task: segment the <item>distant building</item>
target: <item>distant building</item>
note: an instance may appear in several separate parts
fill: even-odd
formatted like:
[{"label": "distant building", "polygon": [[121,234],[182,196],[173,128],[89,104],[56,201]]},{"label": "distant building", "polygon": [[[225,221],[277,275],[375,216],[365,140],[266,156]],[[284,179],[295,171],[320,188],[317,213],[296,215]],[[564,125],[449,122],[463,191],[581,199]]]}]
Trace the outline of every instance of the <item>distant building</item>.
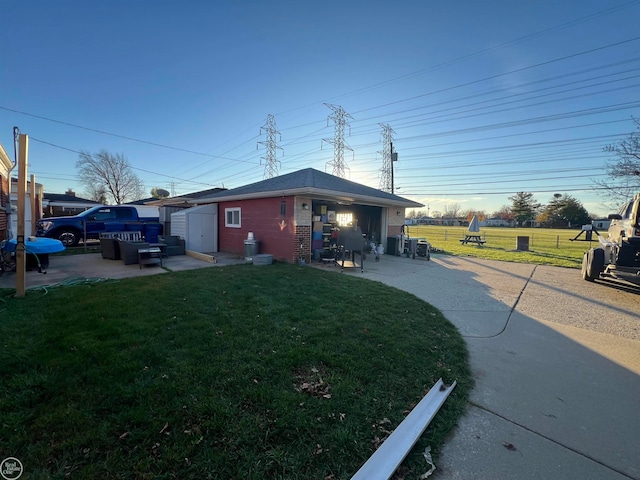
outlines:
[{"label": "distant building", "polygon": [[436,225],[436,219],[428,216],[424,216],[417,219],[417,223],[420,225]]},{"label": "distant building", "polygon": [[611,223],[611,220],[607,219],[595,219],[593,220],[592,221],[592,226],[598,230],[607,231]]},{"label": "distant building", "polygon": [[487,219],[486,222],[486,226],[491,227],[513,227],[515,223],[513,220],[506,219],[501,217],[492,217],[494,218]]},{"label": "distant building", "polygon": [[76,215],[88,209],[101,204],[92,200],[85,199],[77,196],[73,190],[69,189],[63,194],[44,193],[43,198],[43,217],[72,216]]}]

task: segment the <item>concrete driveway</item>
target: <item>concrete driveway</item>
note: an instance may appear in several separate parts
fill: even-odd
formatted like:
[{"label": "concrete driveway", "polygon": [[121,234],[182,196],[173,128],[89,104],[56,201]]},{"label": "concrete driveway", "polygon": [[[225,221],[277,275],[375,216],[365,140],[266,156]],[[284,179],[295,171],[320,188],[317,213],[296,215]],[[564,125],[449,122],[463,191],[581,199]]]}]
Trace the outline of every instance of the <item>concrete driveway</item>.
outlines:
[{"label": "concrete driveway", "polygon": [[363,276],[412,293],[438,308],[455,324],[466,340],[476,384],[471,393],[469,409],[451,438],[447,442],[437,462],[436,479],[640,479],[640,289],[629,284],[590,283],[581,279],[579,270],[437,255],[430,261],[383,255],[380,262],[366,262],[364,275],[357,269],[345,270],[349,275]]},{"label": "concrete driveway", "polygon": [[[583,281],[578,270],[437,255],[430,261],[383,255],[380,262],[366,261],[364,275],[357,269],[345,270],[345,274],[375,280],[414,294],[438,308],[455,324],[466,340],[476,384],[471,393],[469,409],[446,444],[437,462],[436,479],[574,479],[587,480],[640,479],[640,289],[627,284]],[[74,276],[118,278],[163,273],[167,270],[157,267],[124,266],[121,261],[103,260],[98,253],[79,256],[53,257],[47,275],[27,271],[27,286],[50,285]],[[216,254],[217,263],[213,264],[185,256],[171,257],[164,262],[167,269],[176,270],[222,266],[244,261],[236,256]],[[0,277],[0,287],[14,287],[15,273]],[[317,266],[340,274],[336,266]]]}]

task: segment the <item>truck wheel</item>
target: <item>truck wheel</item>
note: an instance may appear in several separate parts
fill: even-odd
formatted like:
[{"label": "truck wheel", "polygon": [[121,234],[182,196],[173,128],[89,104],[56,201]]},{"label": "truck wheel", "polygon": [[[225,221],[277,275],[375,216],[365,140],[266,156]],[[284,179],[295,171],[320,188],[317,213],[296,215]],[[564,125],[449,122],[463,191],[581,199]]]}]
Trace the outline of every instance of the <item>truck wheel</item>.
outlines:
[{"label": "truck wheel", "polygon": [[58,232],[56,236],[58,240],[60,240],[65,247],[72,247],[76,246],[79,242],[79,235],[75,231],[71,230],[65,230]]},{"label": "truck wheel", "polygon": [[583,257],[582,268],[581,270],[583,279],[592,282],[599,277],[604,270],[605,257],[603,248],[595,248],[597,249],[592,249],[586,252]]}]

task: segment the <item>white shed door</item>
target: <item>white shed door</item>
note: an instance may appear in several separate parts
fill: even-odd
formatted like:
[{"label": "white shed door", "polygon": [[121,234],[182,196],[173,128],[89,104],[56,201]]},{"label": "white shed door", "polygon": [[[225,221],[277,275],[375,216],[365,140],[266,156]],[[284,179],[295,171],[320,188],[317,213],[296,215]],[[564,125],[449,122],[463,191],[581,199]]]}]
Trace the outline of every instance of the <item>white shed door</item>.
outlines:
[{"label": "white shed door", "polygon": [[208,212],[194,212],[188,212],[188,229],[187,236],[188,244],[188,249],[194,251],[204,253],[216,252],[216,238],[217,232],[215,232],[216,227],[215,216]]}]

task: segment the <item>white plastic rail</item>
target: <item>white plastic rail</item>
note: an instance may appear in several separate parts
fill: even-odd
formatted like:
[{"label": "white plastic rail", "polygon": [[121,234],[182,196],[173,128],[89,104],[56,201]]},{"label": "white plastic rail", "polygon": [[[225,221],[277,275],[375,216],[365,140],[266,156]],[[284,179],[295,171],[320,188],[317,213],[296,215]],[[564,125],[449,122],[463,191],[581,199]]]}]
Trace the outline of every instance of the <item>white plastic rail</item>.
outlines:
[{"label": "white plastic rail", "polygon": [[365,463],[350,480],[388,480],[399,466],[408,453],[423,433],[453,389],[457,385],[455,381],[447,388],[441,378],[436,383],[393,432]]}]

